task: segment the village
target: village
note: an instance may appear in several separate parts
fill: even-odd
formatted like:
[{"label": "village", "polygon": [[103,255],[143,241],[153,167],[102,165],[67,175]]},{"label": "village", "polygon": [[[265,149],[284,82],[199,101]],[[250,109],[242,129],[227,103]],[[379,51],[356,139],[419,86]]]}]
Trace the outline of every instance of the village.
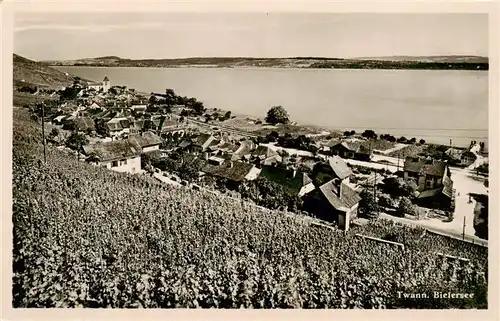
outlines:
[{"label": "village", "polygon": [[141,93],[125,86],[112,85],[107,75],[102,82],[89,82],[79,79],[74,84],[59,91],[37,89],[29,94],[59,98],[33,108],[34,114],[44,122],[47,141],[76,155],[80,160],[120,172],[152,176],[168,184],[189,188],[210,190],[247,200],[270,209],[280,209],[316,217],[346,230],[353,224],[381,217],[408,224],[420,225],[453,237],[480,242],[487,238],[488,157],[484,142],[471,141],[469,148],[440,146],[431,148],[423,140],[396,138],[388,134],[378,135],[370,129],[358,134],[353,131],[344,132],[288,133],[278,121],[270,124],[265,120],[237,117],[230,112],[206,108],[196,98],[180,97],[170,88],[163,93]]}]

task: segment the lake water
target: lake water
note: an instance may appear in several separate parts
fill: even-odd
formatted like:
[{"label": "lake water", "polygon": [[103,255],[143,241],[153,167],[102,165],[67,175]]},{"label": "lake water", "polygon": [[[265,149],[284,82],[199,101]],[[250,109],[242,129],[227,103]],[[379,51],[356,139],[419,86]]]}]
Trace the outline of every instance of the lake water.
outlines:
[{"label": "lake water", "polygon": [[292,120],[300,123],[339,129],[354,129],[359,132],[365,129],[373,129],[378,133],[389,133],[399,136],[422,138],[429,142],[449,144],[451,139],[454,146],[467,146],[471,140],[488,141],[488,71],[387,70],[295,69],[249,68],[123,68],[75,67],[58,67],[58,69],[84,78],[101,81],[107,74],[113,85],[125,85],[143,92],[163,92],[169,87],[182,96],[195,97],[207,106],[263,118],[271,105],[282,105],[288,111]]}]

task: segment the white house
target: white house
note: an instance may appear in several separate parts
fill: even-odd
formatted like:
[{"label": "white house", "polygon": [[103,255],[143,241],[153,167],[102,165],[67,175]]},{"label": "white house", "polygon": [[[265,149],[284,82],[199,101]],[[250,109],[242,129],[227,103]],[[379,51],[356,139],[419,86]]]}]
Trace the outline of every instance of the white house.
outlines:
[{"label": "white house", "polygon": [[147,105],[143,104],[139,105],[133,105],[129,108],[132,110],[137,111],[145,111],[147,109]]},{"label": "white house", "polygon": [[107,122],[106,125],[108,129],[110,136],[115,137],[119,136],[126,133],[130,133],[130,122],[128,118],[121,117],[119,118],[114,118]]},{"label": "white house", "polygon": [[99,165],[118,172],[137,173],[141,171],[141,158],[140,156],[142,151],[140,146],[132,140],[126,139],[124,140],[120,140],[89,145],[83,147],[84,154],[95,159],[91,161]]}]

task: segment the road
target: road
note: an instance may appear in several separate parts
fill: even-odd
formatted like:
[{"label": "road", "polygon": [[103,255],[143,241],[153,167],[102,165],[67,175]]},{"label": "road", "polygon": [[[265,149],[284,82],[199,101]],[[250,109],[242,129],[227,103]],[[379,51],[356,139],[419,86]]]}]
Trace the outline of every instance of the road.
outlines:
[{"label": "road", "polygon": [[379,153],[386,155],[390,153],[401,149],[407,146],[406,144],[397,143],[394,147],[386,150],[376,150],[376,149],[373,151],[377,151]]},{"label": "road", "polygon": [[384,213],[380,213],[379,218],[390,220],[403,224],[411,226],[417,226],[425,228],[429,231],[433,233],[472,243],[477,244],[488,247],[488,241],[479,238],[473,235],[467,235],[463,236],[461,231],[457,231],[452,229],[447,229],[445,225],[445,227],[434,224],[435,219],[419,220],[408,219],[408,218],[397,217]]}]

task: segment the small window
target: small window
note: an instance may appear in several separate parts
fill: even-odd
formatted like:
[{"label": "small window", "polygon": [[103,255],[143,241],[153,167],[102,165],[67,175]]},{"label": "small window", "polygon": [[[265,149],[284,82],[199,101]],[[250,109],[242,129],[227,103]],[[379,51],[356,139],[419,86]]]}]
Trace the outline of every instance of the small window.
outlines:
[{"label": "small window", "polygon": [[118,161],[114,161],[113,160],[111,168],[112,167],[118,167]]},{"label": "small window", "polygon": [[122,161],[122,165],[126,165],[127,164],[127,160],[126,159]]}]

